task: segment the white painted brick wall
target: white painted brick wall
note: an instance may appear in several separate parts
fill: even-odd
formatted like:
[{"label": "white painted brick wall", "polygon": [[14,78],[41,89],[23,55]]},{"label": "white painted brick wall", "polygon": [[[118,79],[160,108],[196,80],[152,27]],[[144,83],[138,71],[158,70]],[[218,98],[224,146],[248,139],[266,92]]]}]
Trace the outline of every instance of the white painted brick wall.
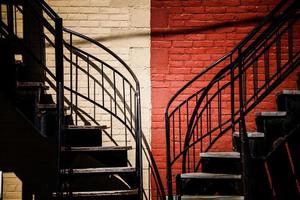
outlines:
[{"label": "white painted brick wall", "polygon": [[[142,121],[143,130],[150,141],[151,110],[150,60],[150,0],[46,0],[49,4],[63,19],[64,26],[83,34],[93,38],[109,47],[125,61],[134,71],[141,83],[142,109]],[[4,177],[5,184],[4,189],[4,200],[21,200],[21,182],[12,174],[6,174]],[[89,51],[97,52],[97,49],[89,49]],[[50,48],[48,57],[52,57]],[[51,63],[54,64],[53,58]],[[81,102],[83,106],[85,102]],[[146,184],[149,181],[145,180]]]}]

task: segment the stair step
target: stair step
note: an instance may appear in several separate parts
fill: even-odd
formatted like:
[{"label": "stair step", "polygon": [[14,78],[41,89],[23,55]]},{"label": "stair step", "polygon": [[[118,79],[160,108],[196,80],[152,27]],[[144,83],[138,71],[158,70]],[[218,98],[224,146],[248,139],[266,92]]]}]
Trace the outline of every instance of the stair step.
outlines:
[{"label": "stair step", "polygon": [[138,191],[137,189],[134,189],[130,190],[122,190],[104,191],[98,191],[80,192],[64,192],[60,194],[62,196],[60,196],[56,193],[54,193],[54,197],[70,197],[70,196],[75,198],[80,197],[97,197],[114,196],[120,196],[127,195],[127,196],[131,195],[135,195],[139,192]]},{"label": "stair step", "polygon": [[103,126],[86,126],[88,125],[83,126],[71,125],[67,125],[65,128],[65,129],[70,130],[104,130],[109,128],[109,127],[105,125]]},{"label": "stair step", "polygon": [[[248,139],[249,138],[264,138],[265,136],[266,135],[262,132],[247,132]],[[238,132],[234,132],[233,136],[236,137],[240,137],[240,133]]]},{"label": "stair step", "polygon": [[300,90],[284,90],[279,93],[276,95],[300,95]]},{"label": "stair step", "polygon": [[49,86],[47,86],[42,82],[17,82],[16,85],[17,88],[42,88],[48,90],[49,88]]},{"label": "stair step", "polygon": [[222,174],[210,173],[206,173],[200,172],[198,173],[188,173],[182,174],[179,176],[183,179],[241,179],[241,175],[227,174]]},{"label": "stair step", "polygon": [[102,129],[107,127],[105,126],[83,126],[69,125],[64,127],[64,134],[65,140],[64,138],[65,145],[64,143],[65,146],[78,147],[97,147],[102,146]]},{"label": "stair step", "polygon": [[215,194],[222,195],[242,195],[242,191],[241,176],[240,174],[233,174],[213,173],[200,172],[198,173],[187,173],[176,176],[177,194],[180,195],[217,195]]},{"label": "stair step", "polygon": [[277,140],[278,138],[283,137],[287,134],[291,127],[293,127],[294,123],[291,123],[290,118],[287,113],[286,111],[279,111],[275,112],[265,112],[257,113],[256,120],[255,118],[257,130],[259,132],[264,132],[266,144],[265,143],[266,149],[267,151],[271,150],[273,145],[273,142]]},{"label": "stair step", "polygon": [[256,113],[256,116],[267,117],[283,117],[287,116],[287,112],[283,111],[274,111],[272,112],[260,112]]},{"label": "stair step", "polygon": [[100,173],[126,173],[135,172],[135,168],[131,167],[110,167],[106,168],[91,168],[73,169],[62,169],[61,172],[63,174],[83,174]]},{"label": "stair step", "polygon": [[62,160],[63,168],[88,168],[111,167],[124,167],[128,166],[128,150],[133,149],[129,145],[128,147],[118,146],[105,147],[99,146],[71,146],[69,147],[62,147]]},{"label": "stair step", "polygon": [[300,118],[300,90],[283,90],[282,92],[277,95],[277,102],[278,110],[281,111],[285,111],[291,116],[294,118],[295,122],[290,122],[296,124],[298,120],[296,120]]},{"label": "stair step", "polygon": [[242,196],[223,196],[207,195],[183,195],[185,196],[181,196],[181,200],[244,200],[244,197]]},{"label": "stair step", "polygon": [[200,157],[203,158],[226,158],[239,159],[240,157],[240,153],[236,152],[207,152],[205,153],[200,153]]},{"label": "stair step", "polygon": [[241,173],[240,154],[239,152],[207,152],[205,153],[200,153],[201,160],[202,166],[202,172],[210,173],[225,174],[239,174]]},{"label": "stair step", "polygon": [[[265,134],[262,132],[247,132],[249,142],[250,154],[251,152],[252,156],[257,157],[264,155],[266,152],[266,147]],[[235,151],[240,152],[241,152],[241,146],[240,137],[240,133],[238,132],[234,132],[233,137],[233,146]]]},{"label": "stair step", "polygon": [[[57,109],[57,104],[39,104],[37,105],[38,109]],[[70,108],[65,106],[64,109],[65,110],[69,110]]]},{"label": "stair step", "polygon": [[90,152],[95,151],[93,152],[98,151],[121,151],[130,150],[133,148],[130,146],[108,146],[106,147],[62,147],[62,149],[60,150],[67,152]]}]

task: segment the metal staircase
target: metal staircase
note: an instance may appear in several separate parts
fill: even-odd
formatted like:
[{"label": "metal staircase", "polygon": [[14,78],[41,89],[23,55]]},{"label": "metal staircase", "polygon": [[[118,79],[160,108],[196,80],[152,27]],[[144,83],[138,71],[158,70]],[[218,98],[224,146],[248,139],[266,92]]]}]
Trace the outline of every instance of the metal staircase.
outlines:
[{"label": "metal staircase", "polygon": [[[174,196],[179,199],[256,199],[299,199],[299,192],[296,186],[297,180],[294,163],[297,159],[288,155],[288,151],[296,155],[299,149],[284,146],[291,142],[288,138],[296,137],[294,132],[300,129],[295,129],[299,123],[299,113],[297,96],[298,92],[284,91],[278,96],[278,100],[285,99],[285,104],[278,103],[279,109],[286,112],[266,112],[256,113],[257,132],[249,133],[247,127],[247,123],[258,105],[291,74],[300,65],[300,37],[297,31],[300,27],[299,14],[299,1],[284,1],[280,2],[258,25],[254,30],[229,53],[200,73],[179,90],[170,100],[165,112],[166,128],[167,162],[167,176],[168,198],[172,200]],[[226,148],[225,152],[219,152],[223,147],[224,143],[229,144],[233,141],[233,152]],[[274,160],[275,155],[283,159],[281,164],[286,167],[278,168],[279,163]],[[282,138],[286,138],[277,149],[277,144]],[[283,106],[293,104],[293,110]],[[212,76],[211,81],[205,82],[207,76]],[[286,98],[288,92],[293,100]]]},{"label": "metal staircase", "polygon": [[[51,182],[47,180],[42,181],[37,177],[32,176],[41,186],[38,190],[36,185],[30,183],[29,179],[17,174],[23,183],[23,199],[32,199],[34,194],[36,199],[99,199],[115,200],[151,199],[152,195],[159,199],[165,199],[164,189],[153,157],[145,136],[143,135],[141,125],[141,110],[140,87],[138,79],[128,65],[118,56],[108,48],[93,39],[63,27],[63,20],[43,1],[23,0],[25,1],[9,1],[1,2],[0,32],[1,40],[8,43],[8,51],[13,57],[13,73],[7,79],[11,80],[13,89],[10,98],[17,109],[22,115],[39,133],[38,142],[45,140],[52,144],[49,151],[55,152],[53,160],[54,164],[51,174],[55,174]],[[34,44],[27,42],[24,21],[29,18],[35,20],[41,33],[39,38],[36,42],[40,49],[36,54]],[[36,65],[40,75],[33,78],[31,65]],[[143,175],[147,173],[149,182],[144,188]],[[29,168],[18,174],[35,174]],[[16,171],[22,167],[11,164]],[[40,154],[44,155],[45,148]],[[50,171],[44,171],[45,175]],[[142,157],[146,158],[143,163]],[[6,162],[1,160],[0,164]],[[36,143],[32,142],[32,147]]]}]

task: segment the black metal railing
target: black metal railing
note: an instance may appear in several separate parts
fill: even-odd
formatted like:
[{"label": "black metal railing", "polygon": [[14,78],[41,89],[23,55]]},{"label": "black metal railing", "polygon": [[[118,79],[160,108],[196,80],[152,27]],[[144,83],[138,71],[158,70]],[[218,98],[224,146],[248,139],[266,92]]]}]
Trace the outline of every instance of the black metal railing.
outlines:
[{"label": "black metal railing", "polygon": [[[195,172],[199,170],[201,163],[199,153],[213,150],[222,136],[230,142],[232,138],[232,133],[238,130],[242,133],[242,155],[244,167],[246,167],[249,153],[247,149],[247,142],[245,118],[265,97],[287,77],[299,63],[300,44],[296,34],[297,26],[299,29],[299,15],[298,13],[299,5],[297,1],[281,1],[247,37],[235,47],[232,51],[200,73],[179,90],[171,99],[168,104],[165,114],[167,161],[167,178],[168,196],[172,200],[173,192],[173,188],[175,183],[173,175],[178,173]],[[244,169],[244,179],[247,179],[246,169]],[[207,82],[208,78],[212,81]],[[247,187],[244,192],[247,193]]]},{"label": "black metal railing", "polygon": [[35,62],[41,65],[43,69],[52,79],[56,84],[57,90],[52,93],[55,95],[57,108],[57,141],[58,145],[57,150],[57,163],[58,173],[59,175],[60,163],[60,144],[64,123],[64,103],[62,99],[64,95],[64,77],[63,54],[63,33],[62,20],[50,7],[46,6],[43,1],[32,1],[26,0],[21,3],[18,1],[9,1],[1,2],[1,14],[0,21],[1,33],[1,37],[9,39],[13,44],[21,38],[24,38],[23,29],[23,11],[24,7],[30,8],[32,17],[36,18],[39,22],[45,32],[46,32],[54,38],[53,45],[55,68],[51,70],[46,67],[44,61],[38,58],[34,54],[23,47],[23,51],[26,54],[30,54],[30,56],[34,57]]},{"label": "black metal railing", "polygon": [[[61,136],[61,132],[64,125],[64,104],[70,108],[70,115],[74,121],[74,125],[94,125],[101,126],[105,125],[109,128],[104,131],[103,145],[130,146],[134,145],[135,153],[135,159],[128,161],[129,165],[135,164],[140,199],[150,199],[152,195],[159,199],[165,199],[165,194],[162,182],[153,156],[149,145],[145,136],[143,135],[141,127],[141,113],[140,86],[137,78],[133,72],[125,62],[117,55],[108,48],[96,41],[88,37],[68,29],[62,28],[62,21],[52,9],[43,1],[32,1],[26,0],[21,5],[11,0],[11,4],[6,4],[8,10],[3,13],[8,13],[12,16],[11,23],[6,23],[2,19],[1,14],[1,32],[4,37],[9,37],[19,42],[18,46],[22,47],[23,52],[30,55],[45,71],[46,75],[46,82],[52,89],[52,91],[57,91],[56,100],[58,106],[58,119],[60,122],[59,131],[58,164],[60,150],[63,143]],[[39,59],[18,39],[23,37],[22,32],[18,32],[18,25],[22,23],[23,5],[25,4],[33,9],[33,13],[43,26],[44,31],[42,40],[46,43],[45,47],[46,61],[44,62]],[[153,178],[149,178],[148,188],[143,188],[143,170],[142,155],[143,153],[149,165],[148,173]],[[42,17],[36,10],[43,10]],[[9,33],[9,27],[14,27],[13,31]],[[58,47],[57,42],[61,42]]]}]

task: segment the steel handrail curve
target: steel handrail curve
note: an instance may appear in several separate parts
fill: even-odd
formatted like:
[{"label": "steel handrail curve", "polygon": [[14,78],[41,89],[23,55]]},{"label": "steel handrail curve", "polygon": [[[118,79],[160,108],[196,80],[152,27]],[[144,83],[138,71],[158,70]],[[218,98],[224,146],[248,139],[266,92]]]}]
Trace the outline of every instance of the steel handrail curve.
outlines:
[{"label": "steel handrail curve", "polygon": [[[138,132],[136,133],[141,133],[141,121],[139,116],[141,116],[140,111],[141,113],[140,104],[140,86],[137,78],[133,72],[125,62],[113,52],[109,49],[103,45],[92,39],[68,29],[63,29],[61,30],[82,38],[97,45],[97,46],[101,48],[118,60],[129,72],[133,78],[136,83],[136,91],[135,95],[137,100],[135,105],[139,107],[137,110],[137,116],[138,120],[137,125]],[[48,4],[43,1],[32,1],[26,0],[34,10],[34,14],[37,15],[45,27],[54,35],[56,34],[55,28],[49,23],[45,17],[38,15],[37,8],[43,10],[55,23],[61,19],[52,9]],[[152,163],[151,172],[155,174],[155,182],[158,187],[159,192],[161,197],[164,199],[165,195],[164,190],[160,176],[154,158],[148,145],[144,135],[143,135],[142,139],[146,145],[149,157],[147,156],[149,163]],[[30,54],[47,72],[55,81],[57,81],[56,76],[41,62],[35,56]],[[126,79],[124,80],[133,88],[129,81]],[[68,90],[68,88],[60,84],[60,88],[61,87]],[[50,41],[50,43],[54,48],[55,44]],[[102,63],[106,66],[111,67],[106,63]],[[24,12],[18,7],[18,8],[22,14]],[[121,75],[117,70],[113,69],[117,73]],[[60,100],[64,99],[60,95]],[[138,137],[139,139],[141,134],[135,134],[140,136]],[[48,39],[45,35],[45,39],[48,40]],[[90,57],[94,57],[91,54]],[[128,130],[130,128],[127,126]]]},{"label": "steel handrail curve", "polygon": [[[197,142],[193,142],[193,144],[189,144],[190,141],[197,122],[201,113],[207,108],[208,103],[204,105],[202,110],[198,116],[197,114],[198,110],[200,107],[200,105],[208,93],[208,91],[212,88],[214,84],[221,80],[225,75],[223,74],[227,73],[225,72],[230,73],[230,70],[233,70],[237,68],[239,63],[243,60],[243,57],[247,57],[247,54],[242,53],[234,62],[230,64],[226,67],[221,70],[204,89],[204,91],[199,99],[192,115],[186,135],[184,147],[184,150],[175,158],[178,159],[182,154],[183,156],[183,168],[185,169],[186,152],[188,151],[190,147],[191,147],[201,140],[201,138],[197,139]],[[263,41],[259,42],[257,42],[253,45],[252,45],[244,51],[250,54],[251,50],[251,49],[255,49],[258,44],[265,42]],[[285,22],[287,22],[286,16],[287,17],[289,17],[290,12],[285,12],[286,14],[287,15],[283,15],[281,20],[286,20]],[[233,77],[233,81],[238,79],[242,75],[238,74],[237,76]],[[247,70],[250,65],[249,63],[248,67],[246,67],[242,70],[242,74],[243,73]],[[292,6],[285,10],[288,11],[294,7]],[[212,134],[213,130],[209,132],[206,135]],[[210,99],[217,95],[217,91]],[[238,115],[240,113],[234,113],[234,116]],[[213,143],[209,145],[208,150],[213,144]],[[234,120],[234,124],[235,123],[239,122],[236,120]],[[226,85],[230,84],[230,82],[229,81]],[[221,135],[223,134],[223,130],[220,134]],[[172,163],[176,162],[173,159]],[[224,122],[228,124],[229,121]],[[279,25],[282,22],[278,22]],[[260,45],[261,49],[263,45]],[[250,112],[247,109],[246,112]],[[263,35],[267,35],[265,34],[260,34]],[[286,27],[285,32],[287,29]],[[270,46],[271,44],[267,45]],[[274,40],[273,43],[275,42]],[[218,128],[217,126],[216,129]]]},{"label": "steel handrail curve", "polygon": [[208,67],[202,71],[188,82],[173,95],[166,106],[165,113],[169,113],[169,110],[172,103],[173,103],[177,96],[179,96],[184,90],[198,79],[208,72],[210,70],[231,56],[234,55],[235,52],[242,48],[254,37],[256,33],[258,33],[261,28],[271,20],[277,12],[278,11],[282,8],[283,5],[287,3],[287,0],[281,0],[281,1],[259,24],[248,34],[246,38],[241,41],[238,45],[233,48],[233,50],[228,53],[217,61],[212,64]]},{"label": "steel handrail curve", "polygon": [[[172,104],[179,95],[188,87],[202,76],[222,62],[229,58],[230,58],[232,62],[232,57],[236,51],[237,52],[240,53],[240,51],[247,43],[249,41],[260,31],[262,27],[268,23],[274,16],[288,1],[281,1],[253,31],[229,53],[216,62],[211,65],[206,69],[201,72],[197,75],[180,89],[176,93],[170,100],[167,105],[165,112],[166,133],[167,149],[167,166],[168,172],[167,170],[168,182],[168,196],[172,195],[172,175],[171,168],[174,163],[174,160],[177,160],[179,156],[185,153],[189,148],[188,144],[190,140],[193,124],[194,119],[198,112],[197,108],[199,108],[200,104],[203,100],[207,94],[209,89],[214,85],[214,83],[220,80],[220,76],[225,73],[232,68],[234,68],[236,64],[234,63],[238,63],[240,59],[239,57],[235,61],[230,63],[217,74],[208,85],[195,93],[193,95],[189,96],[188,100],[196,94],[202,93],[200,98],[197,102],[196,108],[193,110],[193,114],[188,126],[184,145],[185,147],[183,151],[171,161],[170,152],[170,124],[169,119],[174,113],[180,107],[187,101],[187,99],[174,108],[174,109],[169,116],[169,110]],[[243,53],[247,53],[248,47]],[[261,35],[259,38],[263,36]]]},{"label": "steel handrail curve", "polygon": [[136,122],[135,120],[136,126],[135,125],[136,151],[136,169],[137,175],[139,178],[138,182],[139,184],[139,195],[141,198],[142,192],[142,187],[143,189],[142,183],[143,185],[142,170],[142,144],[141,123],[141,113],[140,84],[136,76],[130,67],[117,55],[111,50],[107,48],[107,47],[95,40],[89,37],[69,29],[63,27],[63,31],[72,35],[74,35],[93,44],[94,44],[105,51],[119,61],[126,69],[130,74],[134,80],[136,85],[135,95],[136,101],[136,106],[135,104],[136,110],[135,116]]},{"label": "steel handrail curve", "polygon": [[[26,0],[27,5],[33,9],[33,13],[40,19],[42,24],[46,28],[54,35],[55,39],[55,45],[56,53],[55,51],[56,63],[56,74],[55,78],[57,87],[57,103],[58,107],[59,119],[60,119],[58,123],[59,130],[62,130],[63,124],[63,116],[61,116],[62,111],[63,99],[63,92],[64,88],[63,77],[63,38],[62,34],[64,30],[65,31],[82,38],[90,42],[95,44],[103,49],[108,53],[118,60],[127,70],[133,78],[135,82],[136,86],[135,94],[136,102],[135,106],[136,108],[135,122],[136,124],[135,129],[136,141],[137,145],[136,154],[136,171],[139,178],[139,193],[140,193],[142,182],[142,157],[141,153],[142,149],[141,128],[141,114],[140,91],[140,86],[139,82],[137,78],[133,72],[125,62],[113,52],[109,49],[103,45],[85,36],[72,31],[67,29],[63,29],[62,24],[62,20],[52,9],[48,4],[43,1],[34,1]],[[38,10],[44,11],[55,23],[54,28],[45,17],[39,14]],[[59,131],[58,142],[58,149],[60,149],[60,141],[61,131]],[[60,159],[58,155],[58,160]]]},{"label": "steel handrail curve", "polygon": [[[228,65],[224,68],[219,71],[215,76],[204,89],[204,91],[198,101],[196,106],[195,107],[194,112],[192,116],[190,121],[193,121],[194,117],[196,117],[196,112],[199,108],[201,103],[209,91],[213,86],[216,83],[226,76],[226,73],[229,74],[231,70],[235,70],[242,61],[244,58],[248,56],[248,53],[251,53],[253,49],[257,48],[257,44],[258,45],[265,42],[263,41],[255,41],[257,42],[247,48],[244,52],[243,51],[237,59]],[[286,12],[287,15],[283,15],[281,20],[288,20],[284,17],[289,17],[289,14],[291,13]],[[192,128],[193,123],[191,123],[190,132],[185,135],[190,137],[190,134],[193,130],[193,126]],[[275,28],[279,28],[282,22],[283,21],[279,21],[277,27]],[[248,69],[245,67],[242,72],[246,71]],[[242,75],[238,74],[235,79],[236,79]],[[270,35],[262,33],[261,36],[268,35]],[[201,112],[208,106],[205,105],[203,108],[204,109]],[[271,27],[271,32],[276,32],[272,29]],[[216,96],[218,91],[212,96]],[[264,47],[266,48],[271,47],[269,43],[268,47]],[[262,48],[263,44],[262,46],[261,44],[259,48]],[[248,68],[250,65],[249,63]],[[262,54],[262,53],[263,52],[259,53]],[[264,36],[267,37],[269,36]],[[190,139],[189,137],[188,140]]]},{"label": "steel handrail curve", "polygon": [[[168,118],[174,114],[174,110],[175,111],[187,100],[185,100],[177,107],[172,111],[170,115],[168,115],[168,108],[169,110],[171,104],[181,92],[191,84],[194,82],[203,75],[207,73],[208,71],[216,66],[231,56],[234,55],[235,51],[239,49],[238,48],[234,48],[231,52],[227,54],[217,61],[215,62],[206,69],[201,72],[185,85],[172,97],[167,106],[165,116]],[[208,85],[202,88],[194,94],[189,97],[188,99],[189,99],[194,95],[197,93],[203,92],[197,103],[202,102],[208,92],[209,89],[216,83],[221,79],[224,78],[224,74],[227,72],[228,73],[234,68],[232,67],[237,67],[236,64],[240,62],[242,56],[239,57],[239,58],[235,60],[231,63],[227,65],[216,74],[209,83]],[[251,48],[247,48],[247,50],[242,53],[250,52],[252,52],[248,50]],[[194,121],[192,117],[190,121]],[[194,113],[196,110],[198,109],[194,109]],[[217,94],[213,95],[216,96]],[[246,55],[248,54],[243,54]],[[198,103],[196,106],[197,107]],[[185,134],[188,135],[190,134]]]},{"label": "steel handrail curve", "polygon": [[[160,195],[161,198],[165,199],[165,194],[164,187],[162,183],[161,178],[159,174],[158,168],[156,164],[155,160],[152,153],[151,152],[150,147],[144,134],[142,132],[142,137],[145,148],[143,148],[143,150],[149,163],[151,163],[151,170],[153,174],[155,181],[155,182],[158,187],[158,188]],[[88,53],[76,48],[77,47],[71,47],[80,53],[80,54],[84,54],[89,57],[90,57],[99,62],[106,65],[108,67],[113,70],[116,70],[103,61]],[[70,43],[69,45],[66,41],[65,44],[66,45],[68,46],[68,49],[71,48]],[[96,64],[92,64],[94,62],[90,61],[90,60],[88,61],[92,63],[91,64],[91,66],[96,67]],[[131,85],[129,81],[126,78],[125,80]],[[65,86],[65,89],[70,90],[70,88],[66,88]],[[94,120],[90,115],[89,118]],[[122,74],[117,71],[120,74],[118,75],[122,75]],[[114,115],[114,113],[110,113],[113,115]],[[96,70],[99,71],[100,69]],[[75,32],[73,31],[72,31],[73,33]],[[75,55],[77,53],[76,51]],[[70,62],[70,60],[67,61]]]},{"label": "steel handrail curve", "polygon": [[138,78],[136,76],[132,70],[127,64],[126,62],[121,59],[118,55],[104,45],[93,39],[85,35],[79,33],[75,31],[71,30],[67,28],[63,28],[63,29],[65,32],[76,36],[94,44],[102,49],[111,55],[121,63],[128,71],[136,83],[137,92],[138,91],[140,91],[140,86]]}]

